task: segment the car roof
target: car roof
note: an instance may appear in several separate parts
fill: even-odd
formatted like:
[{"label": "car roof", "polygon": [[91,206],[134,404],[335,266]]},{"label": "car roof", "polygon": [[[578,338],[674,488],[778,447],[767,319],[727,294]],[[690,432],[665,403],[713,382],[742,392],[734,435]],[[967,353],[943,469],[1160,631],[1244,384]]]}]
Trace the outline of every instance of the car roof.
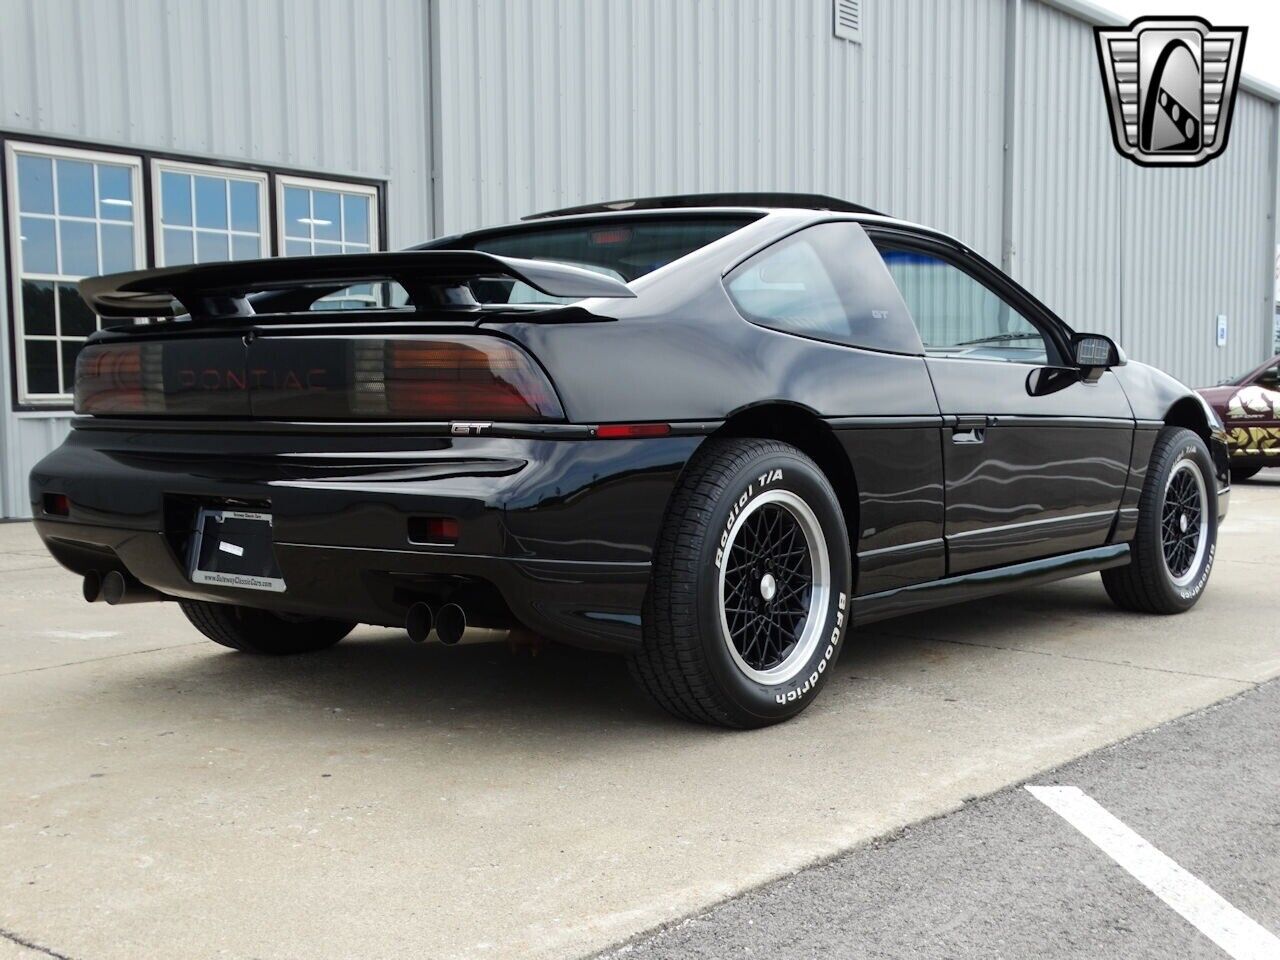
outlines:
[{"label": "car roof", "polygon": [[718,193],[684,194],[614,200],[552,210],[526,215],[522,220],[538,220],[593,213],[600,213],[697,208],[801,209],[878,215],[883,216],[879,211],[863,205],[820,194],[783,192],[723,192]]},{"label": "car roof", "polygon": [[682,194],[602,202],[558,209],[524,216],[518,223],[494,230],[508,229],[524,224],[531,226],[558,219],[590,219],[598,217],[634,215],[638,217],[660,215],[665,212],[688,214],[696,211],[719,214],[744,213],[766,214],[801,213],[836,213],[869,224],[903,228],[948,242],[964,250],[970,249],[961,240],[943,230],[880,212],[863,205],[820,194],[780,192],[732,192],[725,193]]}]

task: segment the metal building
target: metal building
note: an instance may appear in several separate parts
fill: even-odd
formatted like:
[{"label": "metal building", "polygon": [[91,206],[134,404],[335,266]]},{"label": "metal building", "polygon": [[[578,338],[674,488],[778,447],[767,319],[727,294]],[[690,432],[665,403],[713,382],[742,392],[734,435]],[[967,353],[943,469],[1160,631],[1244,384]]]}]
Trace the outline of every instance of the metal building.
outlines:
[{"label": "metal building", "polygon": [[[1272,352],[1280,93],[1245,78],[1227,152],[1203,168],[1152,171],[1123,160],[1112,146],[1091,28],[1116,19],[1079,0],[0,0],[0,184],[3,190],[0,368],[4,408],[0,416],[0,515],[27,515],[26,472],[68,430],[70,364],[96,319],[80,307],[70,286],[85,273],[183,261],[393,247],[547,208],[632,195],[757,189],[829,193],[949,230],[1020,279],[1077,328],[1110,333],[1134,355],[1198,386],[1243,370]],[[1226,316],[1226,344],[1218,343],[1219,316]]]}]

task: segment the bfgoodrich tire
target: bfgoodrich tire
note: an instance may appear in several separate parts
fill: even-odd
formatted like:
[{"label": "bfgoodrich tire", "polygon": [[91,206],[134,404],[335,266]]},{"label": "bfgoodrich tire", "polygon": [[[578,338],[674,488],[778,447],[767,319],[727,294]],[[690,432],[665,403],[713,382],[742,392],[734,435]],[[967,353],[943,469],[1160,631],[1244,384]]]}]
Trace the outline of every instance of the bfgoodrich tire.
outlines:
[{"label": "bfgoodrich tire", "polygon": [[689,464],[673,498],[659,538],[643,614],[643,644],[631,662],[633,675],[656,702],[673,714],[693,721],[739,728],[764,726],[793,717],[811,703],[832,671],[848,626],[851,567],[849,539],[840,505],[828,479],[812,460],[790,445],[766,439],[715,439],[706,442]]},{"label": "bfgoodrich tire", "polygon": [[1152,454],[1139,504],[1139,516],[1130,565],[1103,571],[1102,578],[1109,596],[1121,608],[1142,612],[1168,614],[1184,612],[1194,606],[1206,587],[1215,557],[1217,528],[1215,472],[1209,449],[1199,436],[1185,428],[1165,428],[1159,435]]},{"label": "bfgoodrich tire", "polygon": [[182,600],[179,605],[190,622],[208,638],[222,645],[242,652],[266,655],[289,655],[314,652],[333,646],[351,632],[355,623],[322,618],[286,618],[267,611],[235,605]]}]

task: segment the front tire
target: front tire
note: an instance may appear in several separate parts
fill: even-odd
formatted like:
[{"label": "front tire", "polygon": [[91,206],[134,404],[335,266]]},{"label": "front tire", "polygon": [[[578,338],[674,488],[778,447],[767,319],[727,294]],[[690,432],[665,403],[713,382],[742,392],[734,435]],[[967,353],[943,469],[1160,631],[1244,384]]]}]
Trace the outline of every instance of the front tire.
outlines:
[{"label": "front tire", "polygon": [[179,605],[187,618],[202,634],[219,644],[246,653],[280,656],[314,652],[333,646],[351,632],[356,623],[323,618],[288,618],[263,610],[235,605],[189,600],[182,600]]},{"label": "front tire", "polygon": [[760,727],[791,718],[810,704],[832,670],[848,626],[851,565],[849,540],[840,503],[826,476],[811,459],[790,445],[766,439],[717,439],[707,441],[691,460],[672,499],[657,546],[643,613],[643,644],[631,661],[632,674],[655,701],[674,715],[698,722],[738,728]]},{"label": "front tire", "polygon": [[1155,443],[1139,505],[1139,518],[1129,565],[1102,571],[1103,584],[1112,600],[1122,609],[1159,614],[1182,613],[1195,605],[1205,589],[1215,557],[1217,528],[1215,472],[1210,452],[1202,438],[1185,428],[1164,428]]}]

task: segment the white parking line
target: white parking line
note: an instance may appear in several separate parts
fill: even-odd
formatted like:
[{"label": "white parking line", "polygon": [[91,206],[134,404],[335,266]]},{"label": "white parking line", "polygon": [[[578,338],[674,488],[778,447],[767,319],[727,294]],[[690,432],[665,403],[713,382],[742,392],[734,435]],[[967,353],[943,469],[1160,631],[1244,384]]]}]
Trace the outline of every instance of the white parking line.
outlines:
[{"label": "white parking line", "polygon": [[1075,786],[1029,786],[1025,788],[1037,799],[1056,812],[1184,918],[1231,956],[1240,960],[1280,960],[1280,939],[1234,907],[1213,890],[1154,847]]}]

